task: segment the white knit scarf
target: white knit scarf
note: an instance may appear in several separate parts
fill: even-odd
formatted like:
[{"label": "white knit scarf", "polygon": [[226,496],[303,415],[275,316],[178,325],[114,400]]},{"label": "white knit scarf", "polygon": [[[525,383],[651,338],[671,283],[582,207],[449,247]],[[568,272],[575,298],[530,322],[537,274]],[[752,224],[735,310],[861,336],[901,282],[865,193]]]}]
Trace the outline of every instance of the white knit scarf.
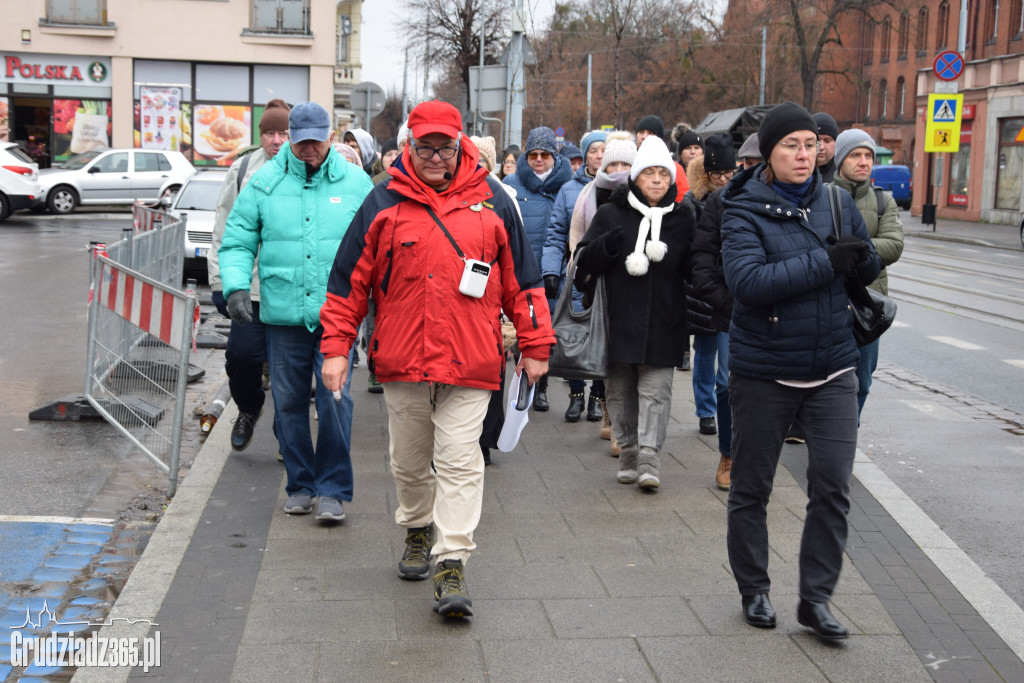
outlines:
[{"label": "white knit scarf", "polygon": [[[633,252],[627,256],[625,264],[628,273],[637,277],[645,275],[648,271],[649,263],[662,261],[667,252],[667,246],[660,238],[662,218],[674,208],[673,204],[662,207],[652,207],[645,204],[632,193],[628,191],[627,195],[629,204],[640,213],[643,217],[639,226],[636,244]],[[648,231],[652,239],[647,243]]]}]

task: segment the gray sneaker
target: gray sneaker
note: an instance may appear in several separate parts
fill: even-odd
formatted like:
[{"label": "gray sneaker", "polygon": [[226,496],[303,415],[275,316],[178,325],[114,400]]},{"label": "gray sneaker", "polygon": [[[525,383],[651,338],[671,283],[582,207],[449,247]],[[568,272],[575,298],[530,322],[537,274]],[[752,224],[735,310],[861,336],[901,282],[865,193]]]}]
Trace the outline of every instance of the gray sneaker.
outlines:
[{"label": "gray sneaker", "polygon": [[290,495],[283,509],[287,514],[300,515],[309,514],[312,510],[312,497],[307,494],[302,493]]},{"label": "gray sneaker", "polygon": [[320,496],[318,500],[317,507],[316,520],[323,522],[342,522],[345,518],[345,514],[341,502],[333,498]]},{"label": "gray sneaker", "polygon": [[433,525],[425,527],[408,529],[405,541],[405,549],[398,566],[399,577],[406,580],[423,580],[429,577],[430,563],[430,553],[434,540]]}]

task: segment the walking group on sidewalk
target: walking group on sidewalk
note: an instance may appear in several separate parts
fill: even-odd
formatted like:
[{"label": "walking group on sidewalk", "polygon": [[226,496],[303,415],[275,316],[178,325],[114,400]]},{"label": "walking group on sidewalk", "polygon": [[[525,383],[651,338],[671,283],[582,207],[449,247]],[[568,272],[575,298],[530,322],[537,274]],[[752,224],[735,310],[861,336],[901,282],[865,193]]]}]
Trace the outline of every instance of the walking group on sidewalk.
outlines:
[{"label": "walking group on sidewalk", "polygon": [[[899,258],[903,233],[884,196],[873,209],[869,177],[875,144],[862,130],[840,133],[791,102],[774,107],[737,153],[727,134],[703,138],[684,124],[675,128],[669,150],[660,117],[644,116],[633,133],[593,131],[561,149],[550,128],[530,130],[525,147],[494,156],[494,140],[465,136],[461,115],[453,105],[433,100],[414,107],[385,163],[359,141],[359,153],[337,149],[328,113],[314,102],[266,110],[259,151],[236,162],[221,194],[215,296],[232,320],[232,337],[262,336],[266,344],[229,342],[228,373],[240,412],[231,446],[246,448],[263,402],[252,398],[256,367],[269,360],[277,437],[286,472],[287,514],[311,514],[321,523],[340,523],[354,490],[351,460],[351,372],[364,318],[371,329],[366,346],[372,390],[382,389],[388,416],[389,462],[397,493],[396,522],[406,535],[397,573],[402,580],[433,580],[433,610],[448,618],[474,614],[465,576],[483,503],[484,471],[501,424],[506,353],[511,346],[516,372],[535,388],[534,411],[548,411],[548,358],[556,339],[550,312],[561,295],[577,312],[590,308],[599,284],[606,296],[608,376],[590,383],[569,376],[566,423],[599,422],[616,460],[614,479],[649,495],[664,486],[662,466],[676,368],[691,368],[698,431],[717,436],[719,456],[715,485],[728,492],[728,552],[747,623],[773,629],[778,621],[769,597],[767,507],[783,442],[796,424],[807,443],[810,499],[801,543],[798,621],[823,638],[844,638],[847,632],[828,609],[843,562],[851,474],[859,417],[879,348],[857,347],[845,284],[849,277],[885,290],[884,267]],[[841,210],[834,214],[821,170],[834,168]],[[315,447],[308,412],[314,383],[317,418]]]}]

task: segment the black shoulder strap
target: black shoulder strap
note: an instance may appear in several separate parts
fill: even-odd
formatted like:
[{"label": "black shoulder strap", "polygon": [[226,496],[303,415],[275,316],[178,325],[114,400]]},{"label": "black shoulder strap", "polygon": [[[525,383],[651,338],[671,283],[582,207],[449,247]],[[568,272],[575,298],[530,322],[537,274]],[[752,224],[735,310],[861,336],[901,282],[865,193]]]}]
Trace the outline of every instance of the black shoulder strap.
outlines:
[{"label": "black shoulder strap", "polygon": [[880,219],[884,215],[886,207],[886,203],[885,190],[880,187],[873,187],[876,198],[877,206],[877,214]]},{"label": "black shoulder strap", "polygon": [[425,209],[433,220],[442,230],[447,238],[454,248],[460,258],[464,261],[466,258],[464,253],[447,229],[428,204],[424,204]]},{"label": "black shoulder strap", "polygon": [[838,188],[832,184],[827,184],[827,188],[832,211],[833,226],[837,237],[841,236],[842,215],[841,202],[838,195]]},{"label": "black shoulder strap", "polygon": [[240,192],[245,174],[246,174],[247,168],[251,160],[252,152],[243,157],[242,158],[241,163],[238,170],[238,174],[236,180],[236,194]]}]

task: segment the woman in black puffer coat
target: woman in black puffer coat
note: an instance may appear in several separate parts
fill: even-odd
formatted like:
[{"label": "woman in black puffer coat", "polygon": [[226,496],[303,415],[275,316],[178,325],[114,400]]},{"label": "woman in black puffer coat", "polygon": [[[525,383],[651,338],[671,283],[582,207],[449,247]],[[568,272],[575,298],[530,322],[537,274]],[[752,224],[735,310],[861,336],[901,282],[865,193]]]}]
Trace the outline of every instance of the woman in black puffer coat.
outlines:
[{"label": "woman in black puffer coat", "polygon": [[670,410],[673,373],[687,351],[685,290],[684,283],[688,246],[693,239],[694,219],[689,209],[675,202],[675,165],[662,139],[650,135],[642,144],[632,165],[629,184],[614,191],[609,202],[597,210],[592,223],[575,250],[576,286],[583,291],[594,277],[605,276],[610,334],[611,372],[605,387],[616,439],[621,449],[617,481],[626,484],[638,483],[643,490],[660,487],[660,451],[665,439]]}]

